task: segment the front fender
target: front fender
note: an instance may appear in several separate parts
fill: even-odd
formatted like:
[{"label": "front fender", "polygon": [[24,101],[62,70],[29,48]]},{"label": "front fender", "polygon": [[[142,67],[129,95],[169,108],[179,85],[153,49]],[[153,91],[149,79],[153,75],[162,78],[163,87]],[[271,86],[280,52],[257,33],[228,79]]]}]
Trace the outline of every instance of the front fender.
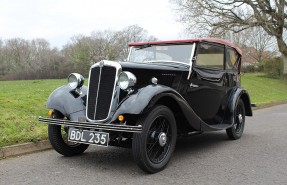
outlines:
[{"label": "front fender", "polygon": [[157,102],[163,98],[170,98],[170,99],[175,101],[186,118],[192,127],[196,129],[200,130],[200,119],[180,94],[175,90],[169,87],[161,85],[149,85],[145,87],[140,89],[136,92],[137,93],[131,95],[124,100],[118,107],[114,115],[113,116],[112,121],[116,120],[119,115],[124,114],[136,114],[136,115],[145,113],[153,107]]},{"label": "front fender", "polygon": [[163,92],[166,92],[171,90],[171,88],[165,86],[159,85],[149,85],[145,87],[140,89],[135,93],[128,96],[119,106],[113,117],[117,117],[117,115],[125,113],[126,114],[139,114],[143,113],[145,109],[148,109],[148,105],[152,102],[149,102],[157,95]]},{"label": "front fender", "polygon": [[51,93],[47,101],[46,106],[49,109],[54,109],[60,111],[64,116],[69,117],[71,121],[77,121],[79,116],[85,117],[86,106],[85,106],[87,90],[87,87],[85,86],[82,87],[82,94],[79,96],[75,96],[67,84],[58,88]]}]

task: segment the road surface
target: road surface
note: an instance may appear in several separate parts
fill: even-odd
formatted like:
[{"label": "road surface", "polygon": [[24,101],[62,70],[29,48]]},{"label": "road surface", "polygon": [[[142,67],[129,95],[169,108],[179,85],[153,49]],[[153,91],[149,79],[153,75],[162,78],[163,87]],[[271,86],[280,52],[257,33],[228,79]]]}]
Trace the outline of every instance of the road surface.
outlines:
[{"label": "road surface", "polygon": [[257,184],[263,185],[280,184],[287,184],[287,104],[254,111],[254,117],[247,117],[245,131],[241,139],[234,141],[228,140],[225,131],[208,133],[178,140],[175,152],[170,163],[166,169],[159,173],[151,175],[143,172],[138,168],[133,160],[131,150],[122,148],[111,147],[107,148],[93,146],[82,155],[74,157],[63,157],[53,150],[0,160],[0,185],[47,184],[65,184],[69,185],[78,184],[119,184],[123,185],[132,184],[202,184],[207,185],[238,184],[242,185]]}]

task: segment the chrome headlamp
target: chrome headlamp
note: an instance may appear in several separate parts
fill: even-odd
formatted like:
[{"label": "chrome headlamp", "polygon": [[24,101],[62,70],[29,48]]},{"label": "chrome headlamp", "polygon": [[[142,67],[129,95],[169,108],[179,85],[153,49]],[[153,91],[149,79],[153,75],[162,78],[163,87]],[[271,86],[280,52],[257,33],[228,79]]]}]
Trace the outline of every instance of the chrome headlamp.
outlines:
[{"label": "chrome headlamp", "polygon": [[118,80],[118,84],[119,86],[122,90],[126,90],[135,85],[137,80],[134,74],[130,72],[126,71],[123,71],[120,75]]},{"label": "chrome headlamp", "polygon": [[84,82],[84,77],[81,75],[77,73],[71,73],[68,77],[68,84],[71,89],[74,90],[80,89],[83,86]]}]

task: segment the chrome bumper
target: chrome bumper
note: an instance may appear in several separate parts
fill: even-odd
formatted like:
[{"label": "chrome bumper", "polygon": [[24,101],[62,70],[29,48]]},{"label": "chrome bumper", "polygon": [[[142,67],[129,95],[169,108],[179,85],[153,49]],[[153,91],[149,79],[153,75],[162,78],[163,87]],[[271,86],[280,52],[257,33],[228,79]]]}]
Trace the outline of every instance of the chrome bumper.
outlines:
[{"label": "chrome bumper", "polygon": [[72,127],[87,129],[98,129],[110,131],[127,132],[131,132],[138,133],[142,132],[142,125],[134,126],[127,125],[113,124],[108,124],[89,122],[79,122],[67,120],[57,119],[47,118],[39,117],[38,121],[41,122],[49,124],[57,125],[61,125],[65,126]]}]

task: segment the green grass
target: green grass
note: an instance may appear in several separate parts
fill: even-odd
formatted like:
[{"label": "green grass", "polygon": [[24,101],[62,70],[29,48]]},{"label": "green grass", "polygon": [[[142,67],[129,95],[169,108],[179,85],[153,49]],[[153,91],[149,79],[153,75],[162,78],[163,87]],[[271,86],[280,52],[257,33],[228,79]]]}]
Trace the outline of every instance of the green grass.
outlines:
[{"label": "green grass", "polygon": [[287,80],[274,79],[266,77],[266,75],[261,73],[255,73],[251,74],[246,74],[241,77],[241,84],[248,92],[250,96],[251,100],[252,103],[256,103],[258,105],[270,104],[275,103],[287,101]]},{"label": "green grass", "polygon": [[[0,81],[0,147],[6,146],[18,143],[47,139],[47,125],[38,122],[38,116],[46,117],[48,111],[45,106],[47,98],[53,90],[62,85],[66,84],[66,79],[61,80],[38,80],[16,81]],[[259,104],[259,105],[278,102],[287,101],[287,80],[270,79],[261,74],[245,74],[242,78],[241,82],[243,87],[248,90],[252,102]]]},{"label": "green grass", "polygon": [[37,120],[39,115],[43,116],[47,116],[47,110],[45,106],[45,103],[50,93],[56,88],[66,83],[66,80],[28,80],[26,81],[0,81],[0,147],[9,145],[31,141],[36,141],[44,139],[47,139],[47,125],[39,123]]}]

